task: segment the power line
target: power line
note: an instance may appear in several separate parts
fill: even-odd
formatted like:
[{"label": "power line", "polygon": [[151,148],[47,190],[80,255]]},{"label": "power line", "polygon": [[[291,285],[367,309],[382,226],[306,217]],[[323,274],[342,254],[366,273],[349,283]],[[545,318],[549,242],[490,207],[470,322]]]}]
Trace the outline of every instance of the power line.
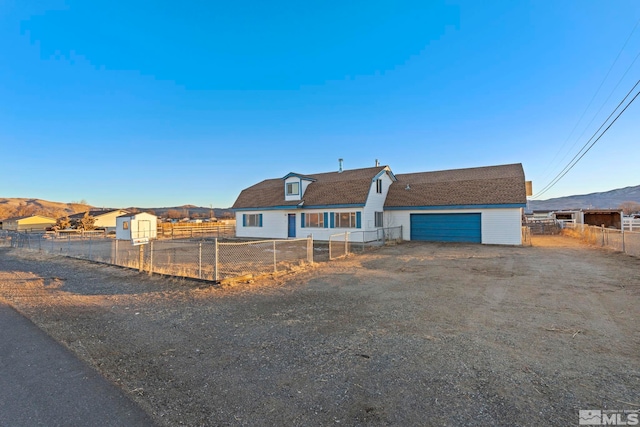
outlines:
[{"label": "power line", "polygon": [[609,116],[587,142],[583,146],[580,150],[554,179],[538,193],[532,198],[537,198],[548,191],[551,188],[571,170],[603,136],[635,100],[640,94],[639,90],[635,95],[619,113],[600,135],[589,145],[588,144],[596,135],[613,115],[640,83],[639,79],[631,90],[627,94]]},{"label": "power line", "polygon": [[[569,141],[586,114],[596,97],[600,91],[612,70],[618,61],[622,53],[638,27],[640,23],[640,19],[639,19],[630,33],[607,72],[588,104],[568,136],[549,163],[549,169]],[[586,130],[591,124],[606,102],[606,100],[581,134],[560,161],[561,163],[566,158],[576,144],[584,134]],[[627,73],[637,58],[637,56],[625,72],[622,78],[618,82],[616,88]],[[607,99],[607,101],[615,89],[614,88]],[[550,174],[546,174],[543,179],[547,177]]]}]

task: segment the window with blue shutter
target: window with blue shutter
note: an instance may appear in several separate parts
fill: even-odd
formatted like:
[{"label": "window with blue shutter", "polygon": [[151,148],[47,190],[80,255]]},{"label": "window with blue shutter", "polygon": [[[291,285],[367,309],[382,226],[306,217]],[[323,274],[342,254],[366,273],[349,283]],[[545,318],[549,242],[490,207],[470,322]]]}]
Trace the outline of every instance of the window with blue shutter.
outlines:
[{"label": "window with blue shutter", "polygon": [[305,228],[305,213],[301,213],[301,228]]},{"label": "window with blue shutter", "polygon": [[243,214],[243,226],[246,227],[262,227],[262,214]]}]

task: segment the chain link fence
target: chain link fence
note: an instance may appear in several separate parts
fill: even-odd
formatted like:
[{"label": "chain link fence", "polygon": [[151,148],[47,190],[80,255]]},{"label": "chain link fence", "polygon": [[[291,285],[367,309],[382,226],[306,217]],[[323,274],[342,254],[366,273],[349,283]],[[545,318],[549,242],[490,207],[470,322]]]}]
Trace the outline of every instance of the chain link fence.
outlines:
[{"label": "chain link fence", "polygon": [[7,246],[24,249],[36,250],[65,256],[117,265],[151,273],[216,281],[239,276],[264,274],[295,269],[308,263],[313,263],[313,240],[311,236],[304,239],[237,242],[221,241],[216,238],[196,240],[155,240],[143,245],[134,245],[131,241],[92,236],[19,233],[2,233],[0,237],[0,242],[7,242]]},{"label": "chain link fence", "polygon": [[0,247],[10,247],[11,245],[11,238],[8,231],[4,230],[0,230]]},{"label": "chain link fence", "polygon": [[609,248],[617,251],[624,252],[630,255],[640,257],[640,232],[623,231],[621,230],[595,226],[580,224],[574,224],[573,226],[567,227],[563,230],[563,234],[569,236],[579,238],[588,243],[595,245]]},{"label": "chain link fence", "polygon": [[134,245],[131,241],[114,239],[103,234],[53,233],[42,234],[11,232],[0,233],[0,246],[34,250],[65,256],[116,265],[152,273],[214,281],[241,276],[256,275],[296,269],[314,262],[314,250],[319,259],[326,259],[326,250],[330,260],[402,240],[402,226],[368,231],[347,232],[331,235],[328,243],[319,241],[315,248],[312,236],[301,239],[246,241],[232,241],[215,238],[187,239],[170,239],[152,240],[148,244]]},{"label": "chain link fence", "polygon": [[366,250],[392,243],[399,243],[402,239],[402,226],[397,227],[381,228],[376,230],[348,232],[334,234],[329,237],[329,258],[330,260],[342,257],[355,252],[363,252]]}]

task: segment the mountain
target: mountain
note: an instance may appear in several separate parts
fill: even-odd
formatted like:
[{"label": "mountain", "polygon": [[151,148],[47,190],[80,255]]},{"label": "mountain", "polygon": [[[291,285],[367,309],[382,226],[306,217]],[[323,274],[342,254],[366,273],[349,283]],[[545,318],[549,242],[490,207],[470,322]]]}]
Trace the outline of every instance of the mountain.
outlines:
[{"label": "mountain", "polygon": [[63,217],[64,216],[93,209],[90,205],[78,203],[65,203],[48,201],[40,199],[26,198],[0,198],[0,220],[13,217],[36,215],[40,215],[53,218]]},{"label": "mountain", "polygon": [[640,203],[640,185],[601,192],[582,195],[575,195],[556,198],[545,200],[529,200],[527,208],[527,213],[536,210],[560,210],[583,209],[616,209],[624,202],[630,201]]},{"label": "mountain", "polygon": [[[87,204],[55,202],[40,199],[26,198],[0,198],[0,220],[14,217],[34,215],[40,215],[54,218],[58,218],[77,213],[85,212],[89,210],[105,209],[107,210],[111,208],[97,208]],[[181,217],[192,217],[209,218],[213,212],[213,217],[220,218],[229,218],[233,217],[233,213],[228,209],[202,207],[198,207],[194,205],[182,205],[184,206],[152,208],[130,207],[124,209],[134,212],[151,212],[159,216],[166,216],[168,211],[174,211],[175,214],[179,213]]]}]

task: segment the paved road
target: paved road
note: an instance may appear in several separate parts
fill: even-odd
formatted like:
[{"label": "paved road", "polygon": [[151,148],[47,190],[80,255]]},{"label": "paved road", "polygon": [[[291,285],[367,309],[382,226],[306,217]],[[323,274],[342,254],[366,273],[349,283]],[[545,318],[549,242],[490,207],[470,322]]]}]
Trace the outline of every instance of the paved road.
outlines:
[{"label": "paved road", "polygon": [[81,361],[72,353],[6,304],[0,301],[0,426],[153,426],[154,424],[146,413],[118,389]]}]

